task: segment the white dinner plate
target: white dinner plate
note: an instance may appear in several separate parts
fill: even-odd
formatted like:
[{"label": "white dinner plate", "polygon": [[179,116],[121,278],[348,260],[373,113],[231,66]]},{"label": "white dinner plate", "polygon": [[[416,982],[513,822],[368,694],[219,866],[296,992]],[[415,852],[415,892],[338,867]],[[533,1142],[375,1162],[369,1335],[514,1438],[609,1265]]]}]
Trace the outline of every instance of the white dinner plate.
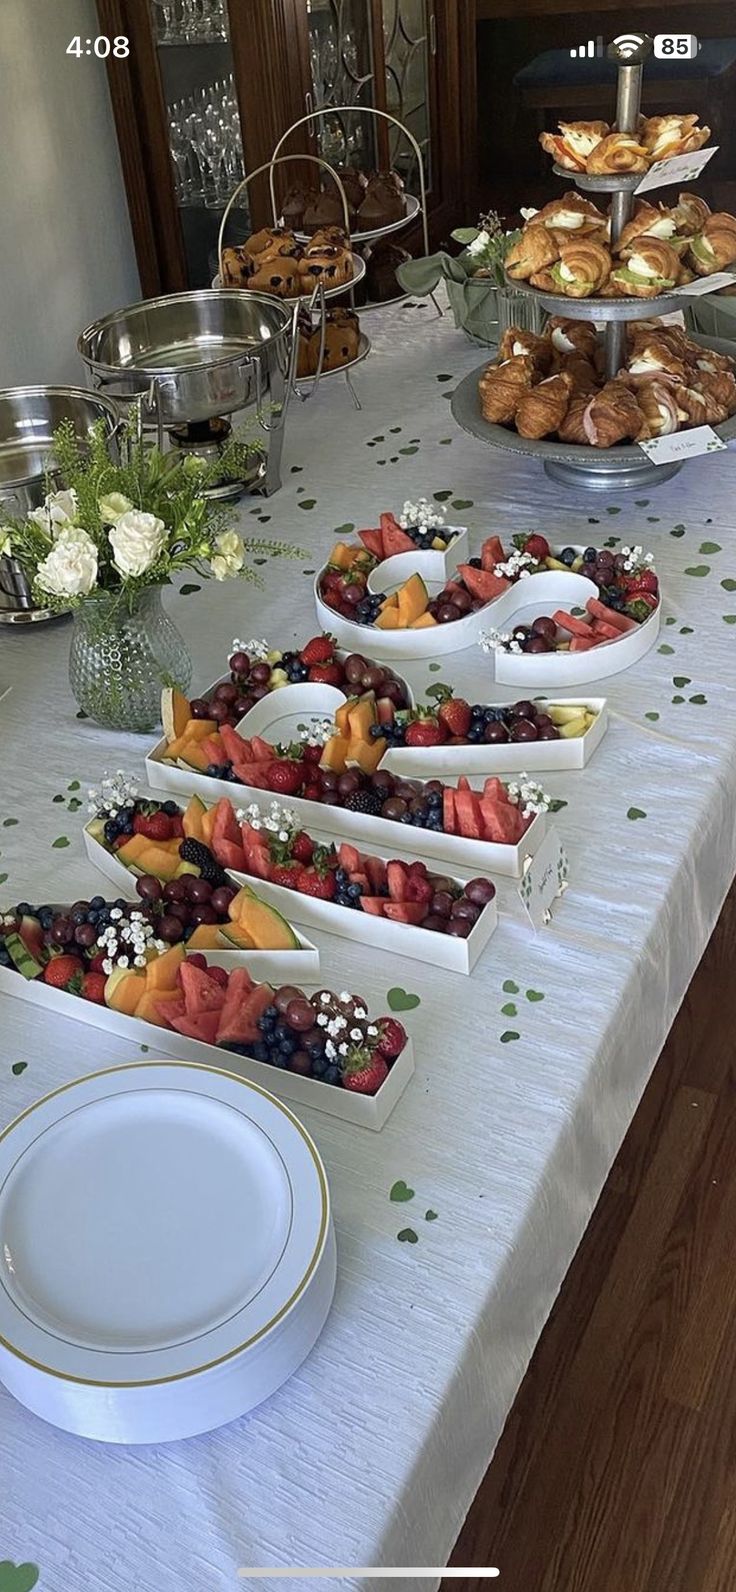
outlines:
[{"label": "white dinner plate", "polygon": [[0,1377],[22,1401],[54,1423],[88,1436],[120,1441],[159,1441],[210,1428],[252,1407],[279,1385],[309,1351],[325,1319],[334,1286],[334,1246],[325,1173],[311,1138],[287,1108],[260,1088],[233,1074],[183,1062],[151,1062],[94,1073],[41,1099],[0,1135]]}]

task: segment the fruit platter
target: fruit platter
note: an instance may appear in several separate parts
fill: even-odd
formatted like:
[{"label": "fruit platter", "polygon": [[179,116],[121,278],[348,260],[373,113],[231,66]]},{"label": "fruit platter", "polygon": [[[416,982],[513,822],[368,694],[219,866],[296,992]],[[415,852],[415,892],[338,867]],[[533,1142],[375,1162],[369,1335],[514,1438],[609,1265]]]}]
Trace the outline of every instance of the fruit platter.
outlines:
[{"label": "fruit platter", "polygon": [[[348,768],[343,751],[347,737],[334,733],[332,721],[287,746],[230,731],[234,758],[216,766],[218,773],[199,773],[158,748],[146,760],[147,777],[153,789],[191,795],[216,802],[226,794],[237,807],[263,803],[268,796],[286,800],[304,827],[335,838],[371,841],[382,855],[392,847],[439,860],[462,871],[479,869],[520,877],[525,855],[532,855],[544,837],[544,815],[549,801],[541,790],[533,806],[525,808],[499,779],[487,781],[480,799],[463,775],[454,784],[404,779],[378,766],[387,744],[367,735],[374,721],[375,705],[366,695],[355,709],[342,705],[350,718],[349,748],[356,761]],[[202,821],[206,843],[215,819],[205,815]],[[355,713],[361,713],[363,722],[356,724]],[[340,708],[334,723],[342,724]]]},{"label": "fruit platter", "polygon": [[[267,903],[280,921],[293,920],[342,937],[469,974],[496,926],[495,885],[486,876],[468,881],[431,871],[423,860],[406,861],[361,850],[347,840],[336,843],[306,831],[292,809],[275,801],[263,809],[254,803],[237,811],[226,797],[204,815],[208,836],[209,860],[202,865],[218,885],[220,876],[240,886],[228,905],[230,914],[236,925],[245,917],[252,925],[254,909],[259,916]],[[87,827],[88,852],[98,867],[119,882],[124,876],[126,848],[104,852]]]},{"label": "fruit platter", "polygon": [[62,946],[43,966],[26,948],[26,962],[12,942],[30,929],[9,926],[13,914],[8,912],[6,930],[0,939],[0,993],[21,998],[63,1017],[71,1017],[179,1059],[203,1062],[243,1075],[274,1094],[375,1129],[382,1127],[414,1071],[412,1044],[401,1024],[390,1015],[372,1018],[362,997],[324,989],[311,994],[296,985],[254,980],[244,964],[227,970],[201,953],[187,954],[182,940],[144,962],[144,966],[123,966],[119,955],[112,972],[72,971],[68,964],[83,959],[68,955]]},{"label": "fruit platter", "polygon": [[[584,610],[588,603],[599,606],[588,610],[589,618],[601,621],[583,634],[558,635],[561,626],[539,628],[527,637],[524,652],[544,656],[553,667],[535,663],[533,676],[543,684],[579,683],[621,670],[644,654],[655,641],[659,626],[659,587],[650,556],[640,548],[604,549],[574,546],[553,549],[546,537],[534,531],[517,533],[507,551],[497,535],[486,536],[479,555],[457,563],[450,573],[438,571],[436,580],[409,568],[413,555],[401,554],[402,569],[395,558],[376,564],[362,544],[337,543],[315,584],[318,617],[325,628],[331,628],[342,645],[364,647],[378,658],[435,656],[459,650],[480,640],[494,626],[501,636],[525,622],[527,609],[539,605],[533,617],[550,619],[567,604]],[[555,667],[561,652],[578,654],[614,640],[618,648],[612,663],[610,651],[586,665],[566,659],[566,668]]]},{"label": "fruit platter", "polygon": [[76,902],[69,910],[40,907],[41,944],[21,914],[30,939],[29,950],[39,952],[44,946],[76,956],[87,946],[98,956],[103,947],[97,943],[102,933],[110,934],[110,922],[126,921],[132,911],[143,921],[145,935],[159,951],[181,942],[188,955],[207,951],[211,961],[227,968],[242,963],[260,977],[309,977],[319,972],[319,951],[271,905],[253,894],[252,899],[235,901],[240,889],[221,868],[212,865],[205,847],[197,849],[203,805],[195,796],[183,812],[175,802],[147,802],[139,797],[135,781],[120,775],[102,781],[99,791],[90,791],[90,834],[120,859],[126,873],[116,872],[117,881],[138,899],[106,903],[100,898]]},{"label": "fruit platter", "polygon": [[511,704],[472,702],[454,694],[450,687],[438,683],[426,693],[432,700],[413,709],[396,711],[391,721],[373,727],[370,733],[388,742],[379,766],[400,776],[423,779],[467,777],[472,780],[500,773],[542,772],[585,767],[604,736],[608,720],[606,698],[523,699]]}]

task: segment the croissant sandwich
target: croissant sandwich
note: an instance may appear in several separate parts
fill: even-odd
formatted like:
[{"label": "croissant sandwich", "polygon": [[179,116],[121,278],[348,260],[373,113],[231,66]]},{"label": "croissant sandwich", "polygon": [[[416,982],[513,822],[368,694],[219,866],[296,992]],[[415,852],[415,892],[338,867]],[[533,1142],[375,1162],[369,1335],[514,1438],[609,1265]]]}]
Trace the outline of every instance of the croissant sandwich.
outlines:
[{"label": "croissant sandwich", "polygon": [[645,202],[641,202],[632,218],[622,229],[616,249],[618,254],[625,258],[637,240],[643,237],[669,241],[676,234],[676,224],[673,214]]},{"label": "croissant sandwich", "polygon": [[727,268],[736,261],[736,218],[721,212],[710,214],[704,225],[701,233],[690,240],[689,253],[693,266],[698,275],[709,275]]},{"label": "croissant sandwich", "polygon": [[594,326],[589,322],[578,321],[561,317],[551,317],[546,328],[554,348],[559,354],[578,353],[591,360],[595,357],[598,346],[598,337]]},{"label": "croissant sandwich", "polygon": [[586,439],[592,446],[606,448],[628,439],[636,439],[646,428],[644,417],[633,393],[620,380],[612,380],[590,399],[584,412],[583,421]]},{"label": "croissant sandwich", "polygon": [[694,388],[685,388],[678,392],[678,404],[688,417],[690,425],[694,426],[720,424],[727,418],[727,407],[711,395]]},{"label": "croissant sandwich", "polygon": [[516,429],[522,437],[540,439],[557,431],[568,409],[572,387],[572,379],[567,373],[559,373],[547,378],[523,394],[516,413]]},{"label": "croissant sandwich", "polygon": [[608,227],[608,220],[588,199],[569,191],[559,199],[544,206],[534,217],[534,225],[539,224],[567,235],[583,236],[592,232],[603,231]]},{"label": "croissant sandwich", "polygon": [[648,437],[671,435],[678,431],[681,422],[688,419],[687,412],[679,408],[678,394],[670,387],[656,380],[650,380],[637,391],[636,396],[639,407],[646,423]]},{"label": "croissant sandwich", "polygon": [[525,390],[531,387],[537,373],[531,356],[523,355],[514,357],[499,365],[488,365],[479,379],[479,394],[483,416],[488,421],[500,424],[510,424],[514,419],[522,396]]},{"label": "croissant sandwich", "polygon": [[588,159],[586,169],[589,174],[630,173],[646,172],[648,168],[649,158],[646,150],[633,134],[614,132],[601,140]]},{"label": "croissant sandwich", "polygon": [[642,298],[654,297],[673,287],[679,278],[680,264],[677,254],[666,241],[655,239],[642,239],[630,253],[625,264],[617,267],[611,272],[611,282],[622,294]]},{"label": "croissant sandwich", "polygon": [[665,115],[645,118],[639,135],[651,163],[698,150],[706,143],[711,131],[709,127],[697,128],[698,115]]},{"label": "croissant sandwich", "polygon": [[586,170],[586,162],[597,145],[610,131],[609,125],[602,121],[558,122],[559,134],[544,132],[539,135],[539,140],[546,153],[550,154],[557,164],[564,169],[582,172]]},{"label": "croissant sandwich", "polygon": [[532,275],[557,261],[560,253],[559,247],[551,233],[546,227],[537,223],[536,219],[523,229],[521,236],[511,248],[506,256],[505,267],[508,274],[513,280],[528,280]]},{"label": "croissant sandwich", "polygon": [[687,192],[681,192],[678,198],[678,204],[668,212],[675,221],[677,233],[688,237],[701,232],[711,213],[708,204],[698,196]]},{"label": "croissant sandwich", "polygon": [[590,399],[589,393],[572,396],[566,415],[558,428],[558,434],[561,441],[577,445],[586,445],[589,441],[584,424],[584,418]]},{"label": "croissant sandwich", "polygon": [[570,377],[572,395],[589,394],[598,388],[600,384],[596,369],[592,362],[583,355],[575,354],[559,355],[553,370],[554,374],[563,373]]},{"label": "croissant sandwich", "polygon": [[532,358],[537,369],[543,376],[548,373],[553,358],[553,346],[547,337],[512,326],[505,331],[499,345],[498,358],[500,362],[521,355],[527,355]]},{"label": "croissant sandwich", "polygon": [[607,280],[611,271],[612,260],[609,250],[592,238],[583,238],[579,242],[569,243],[560,251],[560,259],[551,272],[559,291],[566,296],[576,298],[586,298],[596,293]]}]

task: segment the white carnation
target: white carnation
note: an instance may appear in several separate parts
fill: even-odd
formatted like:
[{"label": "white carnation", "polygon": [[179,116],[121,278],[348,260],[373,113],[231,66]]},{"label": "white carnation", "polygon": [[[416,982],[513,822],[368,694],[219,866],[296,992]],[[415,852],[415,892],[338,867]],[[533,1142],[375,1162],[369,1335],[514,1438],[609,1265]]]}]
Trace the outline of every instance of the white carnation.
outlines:
[{"label": "white carnation", "polygon": [[73,488],[50,493],[46,495],[43,506],[32,511],[27,517],[49,535],[56,536],[60,531],[73,526],[77,510],[77,497]]},{"label": "white carnation", "polygon": [[93,541],[84,530],[72,526],[67,529],[61,529],[48,555],[38,566],[37,582],[42,591],[57,597],[86,596],[96,584],[98,568],[97,550]]},{"label": "white carnation", "polygon": [[11,556],[12,546],[12,533],[9,526],[0,525],[0,556]]},{"label": "white carnation", "polygon": [[244,554],[242,540],[234,531],[220,533],[216,538],[214,544],[215,552],[210,561],[213,574],[218,581],[238,575],[244,565]]},{"label": "white carnation", "polygon": [[133,509],[133,504],[123,493],[113,492],[99,499],[98,506],[100,515],[104,524],[115,525],[122,516]]},{"label": "white carnation", "polygon": [[149,512],[132,509],[123,513],[110,530],[109,537],[113,552],[115,566],[123,576],[137,577],[146,573],[158,559],[166,543],[167,534],[164,522]]}]

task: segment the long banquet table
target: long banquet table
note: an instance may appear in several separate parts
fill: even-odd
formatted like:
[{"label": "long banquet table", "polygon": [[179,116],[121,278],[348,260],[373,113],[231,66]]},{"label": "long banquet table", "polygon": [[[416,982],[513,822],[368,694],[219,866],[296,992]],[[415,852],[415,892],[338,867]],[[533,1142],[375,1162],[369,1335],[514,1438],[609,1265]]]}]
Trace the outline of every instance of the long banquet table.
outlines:
[{"label": "long banquet table", "polygon": [[[37,1564],[42,1592],[200,1592],[257,1583],[236,1571],[255,1566],[435,1566],[445,1564],[554,1300],[736,871],[736,628],[736,456],[729,452],[692,463],[673,481],[645,495],[585,493],[552,485],[537,466],[484,448],[454,427],[448,401],[454,382],[483,359],[430,305],[387,309],[369,320],[374,352],[355,377],[363,408],[354,410],[342,379],[326,382],[316,401],[290,411],[282,491],[268,501],[246,500],[239,517],[247,532],[296,539],[309,551],[298,564],[263,564],[264,593],[230,583],[165,598],[188,639],[199,684],[217,677],[234,636],[281,642],[314,632],[311,576],[344,523],[374,524],[379,510],[448,491],[448,520],[505,537],[532,526],[565,543],[617,537],[653,550],[665,589],[660,641],[641,664],[591,690],[607,695],[612,713],[608,734],[586,771],[544,777],[564,806],[556,819],[571,859],[571,885],[549,928],[534,936],[510,881],[499,884],[499,928],[470,979],[322,936],[324,983],[364,992],[379,1010],[396,984],[422,998],[409,1018],[417,1056],[417,1074],[380,1135],[304,1110],[331,1179],[338,1243],[338,1285],[333,1310],[316,1348],[294,1378],[252,1415],[210,1435],[155,1449],[102,1446],[71,1438],[30,1415],[0,1388],[0,1559]],[[72,900],[104,886],[82,852],[80,800],[105,769],[139,770],[148,738],[110,735],[77,718],[66,678],[69,628],[64,624],[1,636],[0,657],[2,764],[0,863],[3,900]],[[0,1034],[0,1128],[48,1090],[82,1073],[142,1056],[140,1048],[7,999]],[[493,696],[487,659],[474,649],[432,668],[425,662],[406,670],[416,690],[445,678],[475,698]],[[388,1197],[398,1179],[416,1192],[402,1205]],[[349,1577],[340,1585],[373,1588],[374,1579]],[[419,1241],[397,1241],[408,1226]]]}]

